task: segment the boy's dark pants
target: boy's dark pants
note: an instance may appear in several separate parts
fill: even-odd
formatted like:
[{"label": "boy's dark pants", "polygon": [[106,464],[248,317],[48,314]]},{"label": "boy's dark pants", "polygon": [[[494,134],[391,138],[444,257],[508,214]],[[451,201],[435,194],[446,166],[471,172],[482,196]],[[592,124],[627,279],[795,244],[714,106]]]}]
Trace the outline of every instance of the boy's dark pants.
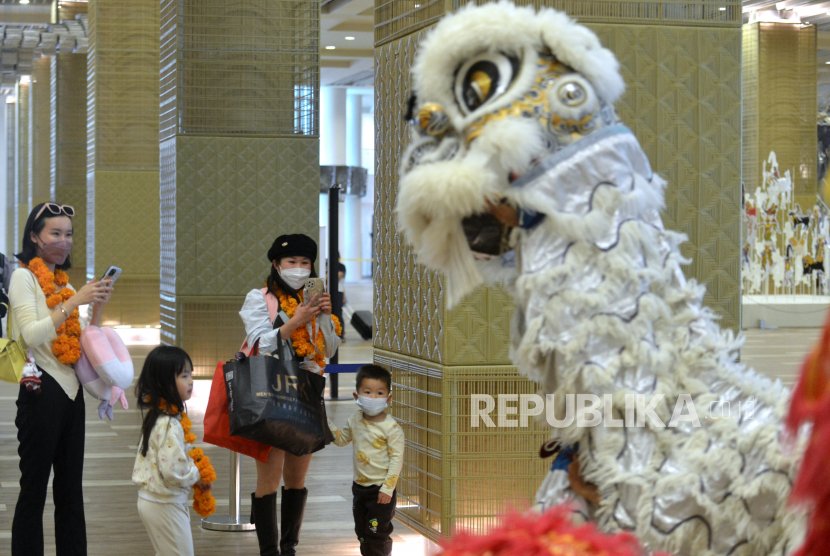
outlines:
[{"label": "boy's dark pants", "polygon": [[352,486],[353,498],[353,512],[355,524],[355,531],[360,543],[361,556],[391,556],[393,543],[391,536],[393,530],[392,519],[395,515],[396,499],[396,490],[392,496],[391,502],[387,504],[378,504],[378,497],[381,485],[362,486],[354,482]]}]

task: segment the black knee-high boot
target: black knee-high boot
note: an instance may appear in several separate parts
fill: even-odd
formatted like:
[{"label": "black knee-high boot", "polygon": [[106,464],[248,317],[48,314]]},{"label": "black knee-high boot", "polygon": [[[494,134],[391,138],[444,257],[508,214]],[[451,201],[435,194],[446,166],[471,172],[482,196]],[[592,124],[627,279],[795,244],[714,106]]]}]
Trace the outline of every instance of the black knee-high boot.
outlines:
[{"label": "black knee-high boot", "polygon": [[290,489],[286,490],[283,486],[282,491],[281,514],[281,520],[282,534],[280,542],[280,549],[282,556],[295,556],[296,553],[295,548],[299,541],[299,534],[303,518],[308,491],[307,489]]},{"label": "black knee-high boot", "polygon": [[256,497],[252,492],[252,508],[251,517],[252,521],[256,526],[256,531],[260,549],[260,556],[280,556],[278,541],[279,536],[277,522],[276,497],[276,492],[262,497]]}]

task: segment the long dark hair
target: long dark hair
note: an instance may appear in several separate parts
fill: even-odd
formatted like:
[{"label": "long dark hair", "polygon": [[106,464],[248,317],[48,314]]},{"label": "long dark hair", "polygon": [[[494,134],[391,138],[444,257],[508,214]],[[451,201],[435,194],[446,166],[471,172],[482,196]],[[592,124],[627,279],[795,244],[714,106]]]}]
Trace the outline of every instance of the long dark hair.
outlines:
[{"label": "long dark hair", "polygon": [[189,356],[183,349],[172,346],[161,345],[153,349],[147,356],[135,389],[138,405],[143,415],[141,455],[146,457],[149,445],[149,437],[158,418],[162,411],[158,408],[162,399],[169,405],[174,405],[180,411],[185,411],[184,403],[181,399],[176,382],[177,377],[187,369],[188,364],[192,370],[192,362]]},{"label": "long dark hair", "polygon": [[[23,232],[21,252],[15,255],[17,259],[23,263],[28,265],[30,261],[38,256],[38,248],[36,243],[31,240],[31,233],[38,235],[42,232],[48,219],[63,216],[72,219],[65,214],[55,215],[46,209],[38,218],[34,218],[46,203],[40,203],[33,208],[29,215]],[[55,268],[63,271],[69,270],[72,266],[70,256],[67,257],[63,264],[55,265]]]},{"label": "long dark hair", "polygon": [[[272,263],[270,275],[266,279],[266,284],[270,293],[278,297],[278,292],[281,292],[293,298],[299,302],[298,290],[292,288],[282,279],[280,274]],[[313,263],[310,272],[310,277],[314,278],[318,277],[314,264]],[[279,261],[276,261],[278,266],[283,258],[289,258],[287,257],[282,257]]]}]

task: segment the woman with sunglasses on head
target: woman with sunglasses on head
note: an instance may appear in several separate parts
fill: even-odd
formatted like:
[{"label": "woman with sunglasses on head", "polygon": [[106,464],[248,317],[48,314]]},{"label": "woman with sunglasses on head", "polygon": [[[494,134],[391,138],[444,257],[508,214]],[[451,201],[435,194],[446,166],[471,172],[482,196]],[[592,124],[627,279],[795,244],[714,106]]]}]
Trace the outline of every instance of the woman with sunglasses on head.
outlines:
[{"label": "woman with sunglasses on head", "polygon": [[44,552],[43,514],[50,474],[54,471],[53,489],[56,551],[59,555],[81,556],[87,554],[82,485],[85,431],[83,391],[72,367],[81,354],[79,340],[82,326],[77,309],[83,305],[92,304],[92,324],[99,324],[103,307],[108,301],[112,289],[109,281],[92,281],[76,292],[69,284],[65,271],[71,267],[69,256],[72,244],[74,210],[69,206],[43,203],[34,207],[27,220],[23,234],[22,249],[16,256],[22,267],[12,274],[9,291],[10,305],[15,339],[22,339],[33,354],[36,367],[25,372],[19,391],[16,420],[19,444],[20,490],[12,526],[12,556],[42,556]]},{"label": "woman with sunglasses on head", "polygon": [[[315,295],[312,299],[304,300],[302,294],[307,279],[317,277],[314,266],[317,255],[317,244],[308,236],[300,234],[278,236],[267,253],[271,269],[264,288],[250,291],[240,312],[246,331],[248,347],[258,344],[259,353],[272,353],[281,348],[282,356],[301,360],[299,367],[322,374],[326,358],[334,356],[340,344],[336,326],[331,316],[332,307],[329,293]],[[311,455],[297,456],[272,447],[265,461],[256,460],[257,480],[256,492],[252,494],[252,521],[256,526],[261,556],[295,556],[308,491],[303,484],[310,465]],[[280,526],[277,525],[276,499],[281,480],[283,484],[281,499]],[[309,352],[311,334],[316,337],[316,348]]]}]

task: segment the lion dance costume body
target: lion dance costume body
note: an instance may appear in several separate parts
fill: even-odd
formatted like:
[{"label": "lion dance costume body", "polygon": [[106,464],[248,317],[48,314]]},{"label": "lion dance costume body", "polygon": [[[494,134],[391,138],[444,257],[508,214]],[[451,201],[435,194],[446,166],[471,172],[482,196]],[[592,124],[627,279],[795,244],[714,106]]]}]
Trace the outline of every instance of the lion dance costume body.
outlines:
[{"label": "lion dance costume body", "polygon": [[[511,357],[521,372],[552,396],[561,417],[567,394],[611,394],[612,403],[601,408],[604,418],[624,419],[626,395],[665,396],[654,411],[667,424],[681,394],[688,394],[700,416],[729,402],[730,416],[660,427],[647,419],[643,426],[552,428],[554,439],[575,447],[584,478],[598,486],[601,504],[592,507],[570,489],[565,471],[552,470],[536,495],[541,510],[571,500],[604,530],[635,533],[647,551],[665,550],[680,555],[786,555],[795,551],[803,538],[804,516],[786,507],[796,468],[798,450],[784,451],[779,442],[788,391],[736,362],[737,340],[715,323],[715,315],[701,305],[704,288],[683,276],[679,247],[686,237],[662,227],[664,181],[654,173],[634,134],[620,122],[613,106],[625,89],[616,59],[589,30],[557,11],[518,7],[504,2],[463,9],[441,21],[422,42],[413,69],[412,140],[402,162],[397,219],[421,263],[444,273],[444,294],[450,308],[486,280],[503,282],[518,303],[512,326]],[[495,206],[517,210],[516,226],[511,229],[492,216]]]}]

